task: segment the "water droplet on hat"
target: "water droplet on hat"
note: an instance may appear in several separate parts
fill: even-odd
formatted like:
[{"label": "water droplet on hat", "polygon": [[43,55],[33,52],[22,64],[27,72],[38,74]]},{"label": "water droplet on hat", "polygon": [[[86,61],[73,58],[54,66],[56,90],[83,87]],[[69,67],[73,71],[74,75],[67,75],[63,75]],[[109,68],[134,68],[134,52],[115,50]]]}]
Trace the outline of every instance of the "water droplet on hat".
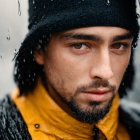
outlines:
[{"label": "water droplet on hat", "polygon": [[35,4],[35,0],[33,0],[33,4]]},{"label": "water droplet on hat", "polygon": [[106,5],[109,6],[110,4],[110,0],[107,0]]}]

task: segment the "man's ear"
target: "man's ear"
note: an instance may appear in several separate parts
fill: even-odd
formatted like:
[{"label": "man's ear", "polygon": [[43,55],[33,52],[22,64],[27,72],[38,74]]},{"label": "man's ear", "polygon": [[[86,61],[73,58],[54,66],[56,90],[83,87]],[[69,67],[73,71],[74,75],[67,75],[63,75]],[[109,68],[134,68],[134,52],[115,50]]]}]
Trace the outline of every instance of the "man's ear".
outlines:
[{"label": "man's ear", "polygon": [[38,49],[40,50],[36,50],[34,53],[34,57],[37,64],[38,63],[40,65],[44,65],[44,57],[45,55],[43,50],[42,49]]}]

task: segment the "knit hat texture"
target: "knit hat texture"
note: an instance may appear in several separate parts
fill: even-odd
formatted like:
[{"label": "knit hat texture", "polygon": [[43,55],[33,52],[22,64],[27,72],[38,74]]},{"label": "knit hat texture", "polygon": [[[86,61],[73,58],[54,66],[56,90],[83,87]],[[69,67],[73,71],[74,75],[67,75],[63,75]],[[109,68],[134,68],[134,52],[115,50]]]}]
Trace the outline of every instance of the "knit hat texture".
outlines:
[{"label": "knit hat texture", "polygon": [[23,43],[27,43],[29,41],[34,40],[43,35],[44,34],[54,33],[76,28],[94,26],[114,26],[124,28],[130,30],[133,34],[137,30],[138,22],[137,23],[136,5],[136,1],[134,0],[29,0],[29,32],[26,37]]}]

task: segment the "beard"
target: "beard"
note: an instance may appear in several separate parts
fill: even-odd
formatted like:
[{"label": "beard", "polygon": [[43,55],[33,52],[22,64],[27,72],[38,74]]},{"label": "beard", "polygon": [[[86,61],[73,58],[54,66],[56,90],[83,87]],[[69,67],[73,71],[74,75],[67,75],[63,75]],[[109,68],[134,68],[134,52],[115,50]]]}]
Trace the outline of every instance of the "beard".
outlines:
[{"label": "beard", "polygon": [[[113,100],[115,96],[116,91],[116,87],[114,86],[110,86],[108,81],[101,80],[97,80],[86,86],[82,86],[78,87],[74,95],[74,96],[71,97],[70,100],[66,100],[66,98],[62,96],[61,97],[61,98],[65,104],[67,104],[76,118],[78,120],[82,122],[92,124],[96,123],[100,120],[104,118],[110,110],[110,109],[112,105]],[[112,93],[112,96],[109,101],[105,104],[103,102],[95,101],[89,101],[88,104],[87,108],[83,109],[80,104],[78,106],[78,103],[75,97],[80,93],[85,90],[92,87],[93,88],[97,88],[102,86],[103,87],[108,87]],[[54,89],[57,94],[60,95],[60,93],[55,89]]]},{"label": "beard", "polygon": [[[64,96],[61,95],[59,89],[54,86],[56,84],[51,84],[51,87],[55,93],[59,96],[64,103],[70,108],[76,119],[82,122],[92,124],[96,123],[100,120],[104,118],[110,110],[116,91],[116,86],[110,85],[108,81],[99,79],[100,80],[96,80],[91,83],[87,85],[77,87],[77,89],[73,95],[69,100]],[[103,102],[95,101],[89,101],[88,103],[88,107],[84,109],[81,106],[77,101],[75,97],[80,93],[84,91],[89,88],[98,88],[100,87],[105,87],[109,89],[112,93],[112,96],[109,101],[105,104]],[[46,83],[47,83],[45,80],[44,85],[46,88],[48,92],[49,90]],[[67,93],[67,94],[71,95],[73,94]]]},{"label": "beard", "polygon": [[103,103],[101,102],[91,101],[90,100],[89,105],[92,109],[90,111],[88,110],[83,110],[78,106],[73,98],[69,101],[70,102],[65,101],[70,108],[77,118],[79,120],[82,122],[92,124],[97,123],[97,122],[105,117],[109,111],[112,105],[113,100],[114,96],[110,99],[110,100],[106,106],[103,107],[105,108],[100,108],[99,110],[98,106],[101,106],[99,105]]},{"label": "beard", "polygon": [[[104,105],[103,104],[104,104],[103,102],[95,101],[89,101],[88,104],[88,108],[86,109],[82,109],[77,103],[75,98],[74,97],[74,96],[72,97],[71,97],[70,101],[67,101],[63,98],[65,101],[65,102],[70,108],[77,118],[81,121],[85,123],[91,123],[89,124],[97,123],[97,122],[105,117],[109,111],[112,105],[113,100],[115,96],[116,88],[116,86],[114,86],[110,85],[108,81],[104,80],[98,80],[94,81],[90,84],[86,86],[82,86],[78,87],[74,95],[75,95],[75,96],[80,93],[81,92],[82,92],[89,88],[98,88],[102,86],[103,87],[107,87],[112,92],[112,96],[110,100]],[[101,106],[103,105],[103,107]],[[89,108],[91,109],[88,109]]]}]

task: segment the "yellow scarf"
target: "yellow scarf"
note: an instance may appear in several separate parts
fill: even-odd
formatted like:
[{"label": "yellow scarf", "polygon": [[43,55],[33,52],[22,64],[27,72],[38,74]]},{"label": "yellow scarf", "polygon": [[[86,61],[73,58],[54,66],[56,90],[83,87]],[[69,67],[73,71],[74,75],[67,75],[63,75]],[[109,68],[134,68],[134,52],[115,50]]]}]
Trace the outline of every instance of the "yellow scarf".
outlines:
[{"label": "yellow scarf", "polygon": [[[93,138],[93,125],[85,123],[83,123],[75,119],[69,115],[57,105],[53,99],[48,94],[43,86],[40,81],[39,81],[34,91],[25,96],[25,95],[19,97],[19,89],[17,88],[11,95],[11,97],[14,102],[22,115],[23,118],[28,128],[28,130],[33,140],[57,140],[61,139],[68,140],[92,140]],[[108,140],[116,140],[118,137],[118,140],[130,140],[129,136],[126,130],[122,125],[118,123],[118,114],[119,100],[119,96],[117,93],[114,99],[112,107],[111,107],[110,111],[103,120],[100,120],[96,125],[99,129],[101,131],[100,140],[103,140],[103,134],[107,139]]]}]

